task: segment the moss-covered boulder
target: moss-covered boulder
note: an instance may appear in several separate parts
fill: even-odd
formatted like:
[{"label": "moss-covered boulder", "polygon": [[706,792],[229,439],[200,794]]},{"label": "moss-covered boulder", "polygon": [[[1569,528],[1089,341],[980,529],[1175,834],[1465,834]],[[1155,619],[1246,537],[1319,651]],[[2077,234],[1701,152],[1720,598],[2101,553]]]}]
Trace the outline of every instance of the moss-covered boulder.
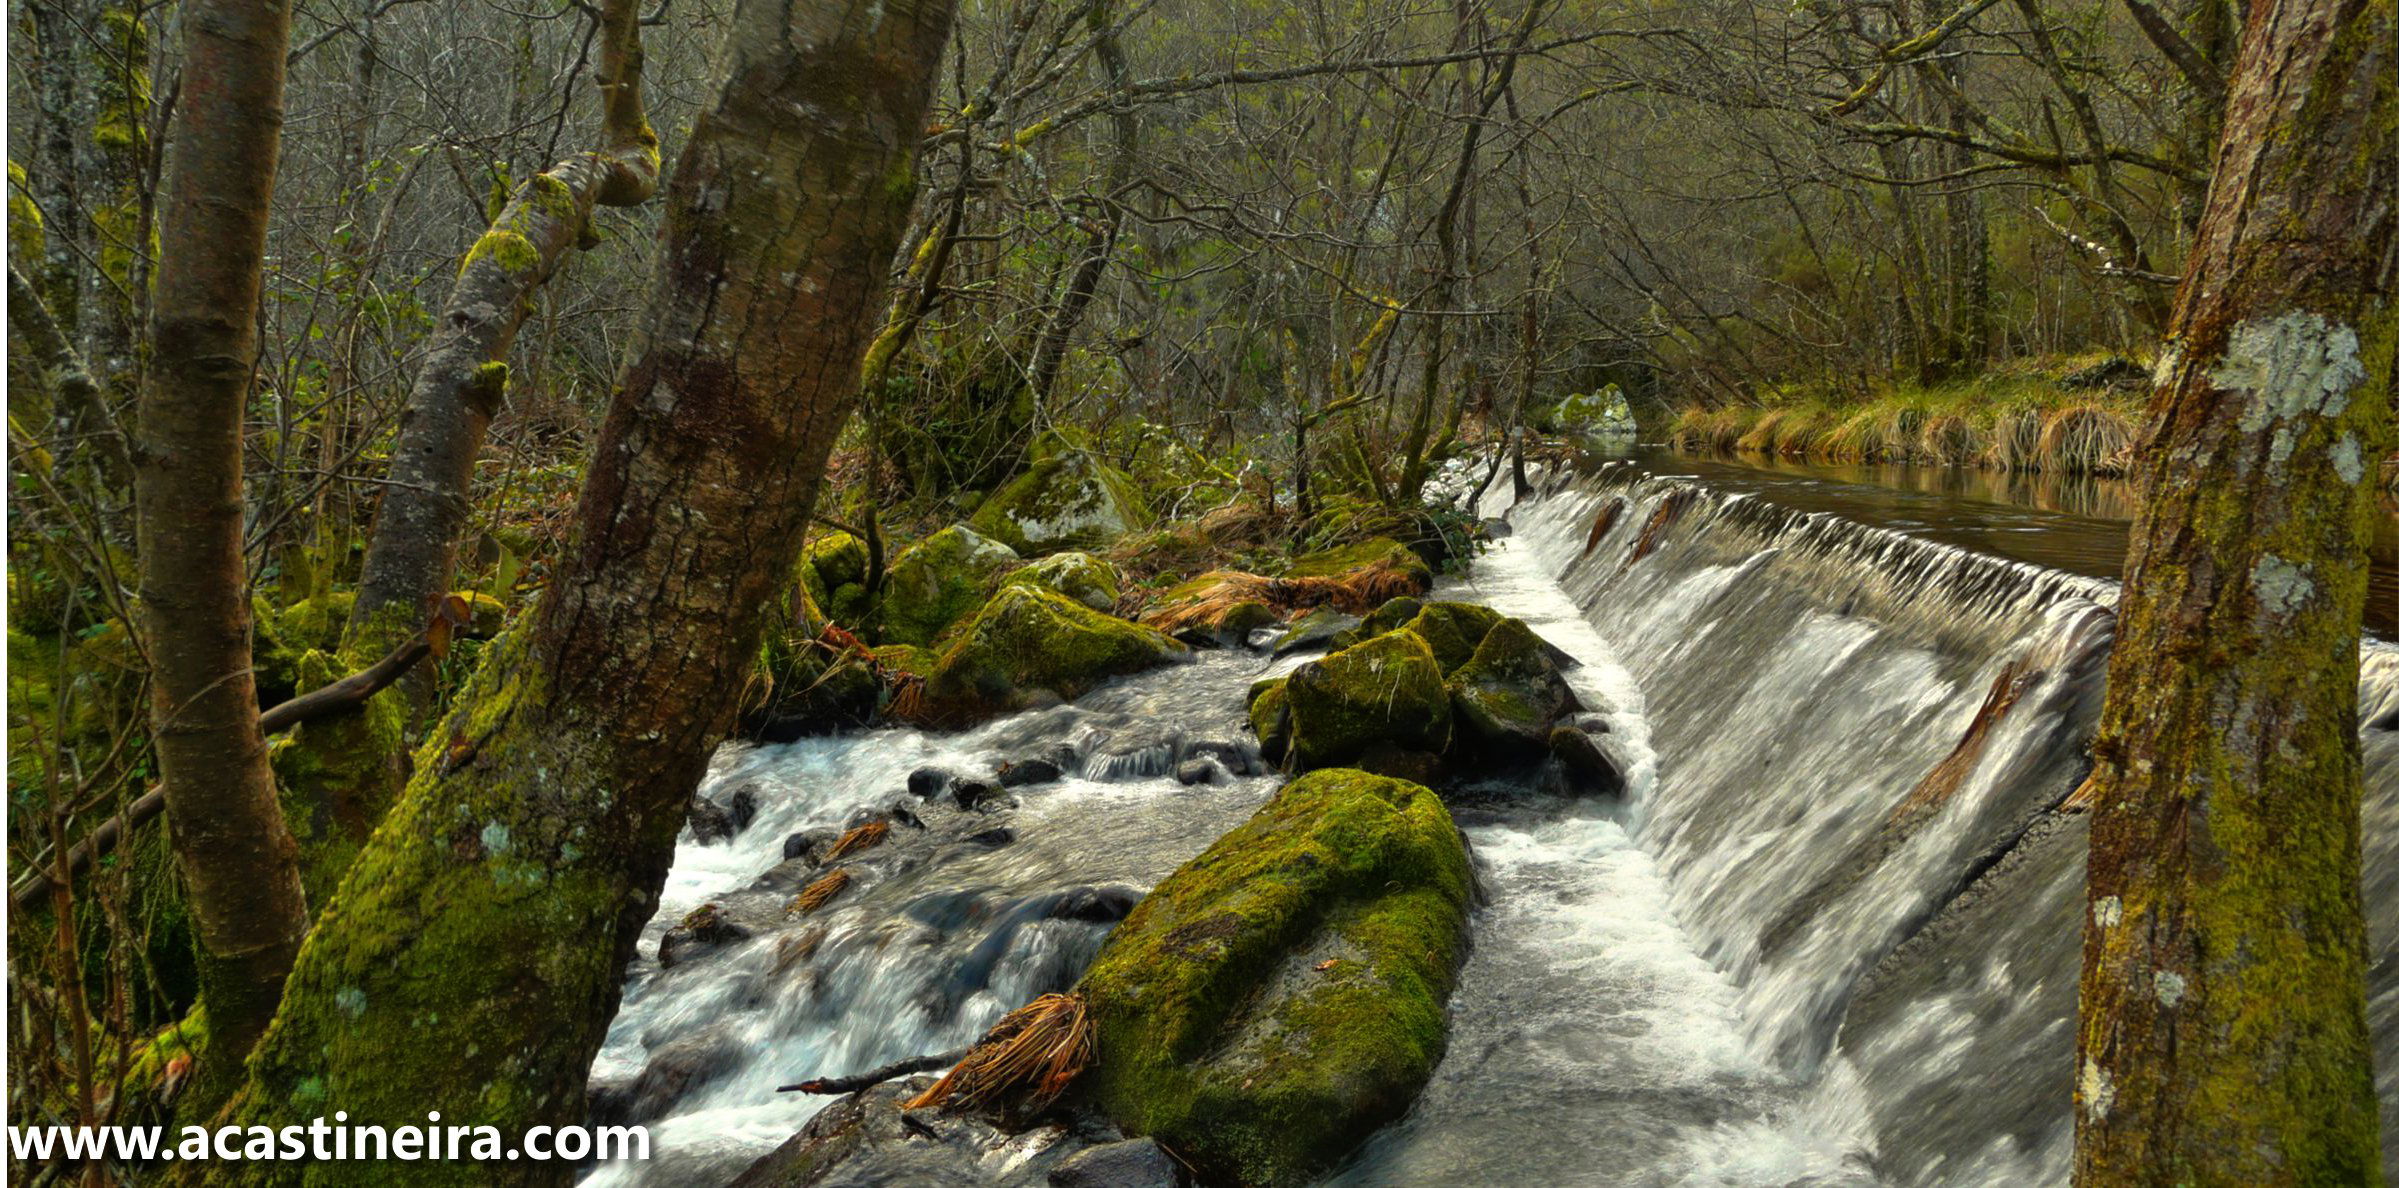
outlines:
[{"label": "moss-covered boulder", "polygon": [[1123,574],[1111,563],[1085,552],[1071,551],[1054,554],[1017,569],[1006,577],[1004,584],[1037,586],[1063,594],[1095,610],[1111,611],[1121,596],[1123,585]]},{"label": "moss-covered boulder", "polygon": [[[1441,668],[1430,645],[1413,631],[1393,631],[1297,668],[1285,686],[1292,728],[1283,766],[1293,772],[1352,765],[1391,769],[1395,759],[1440,755],[1449,748],[1452,728],[1450,703]],[[1420,770],[1412,761],[1407,770]]]},{"label": "moss-covered boulder", "polygon": [[1490,628],[1468,661],[1450,674],[1449,686],[1458,745],[1506,761],[1533,761],[1548,753],[1550,730],[1560,718],[1578,708],[1576,700],[1544,642],[1520,620],[1507,617]]},{"label": "moss-covered boulder", "polygon": [[953,640],[935,662],[924,688],[924,717],[939,725],[959,726],[1039,703],[1048,695],[1071,700],[1111,677],[1147,670],[1175,659],[1186,650],[1177,642],[1150,628],[1105,615],[1053,591],[1022,585],[1002,588]]},{"label": "moss-covered boulder", "polygon": [[1537,410],[1533,418],[1536,427],[1545,433],[1590,437],[1631,435],[1637,428],[1625,395],[1616,384],[1608,384],[1595,391],[1567,395],[1548,407]]},{"label": "moss-covered boulder", "polygon": [[1196,1165],[1205,1182],[1291,1186],[1319,1178],[1375,1129],[1403,1115],[1441,1057],[1446,1039],[1445,1004],[1466,950],[1471,874],[1463,841],[1440,800],[1421,786],[1350,770],[1327,770],[1294,781],[1239,827],[1166,879],[1117,926],[1081,982],[1097,1027],[1097,1061],[1083,1078],[1092,1102],[1129,1133],[1150,1135]]},{"label": "moss-covered boulder", "polygon": [[1287,754],[1291,728],[1291,717],[1287,689],[1288,678],[1273,678],[1255,683],[1249,692],[1248,709],[1250,723],[1259,743],[1260,756],[1268,762],[1279,764]]},{"label": "moss-covered boulder", "polygon": [[963,526],[954,525],[930,536],[902,553],[889,568],[876,612],[878,643],[930,644],[946,630],[979,608],[1004,577],[1023,560],[1011,547]]},{"label": "moss-covered boulder", "polygon": [[1422,611],[1424,603],[1419,597],[1403,596],[1390,599],[1368,614],[1355,626],[1338,633],[1332,638],[1331,645],[1334,649],[1345,648],[1406,625]]},{"label": "moss-covered boulder", "polygon": [[1040,459],[1028,471],[989,497],[968,522],[976,529],[1030,556],[1063,550],[1100,548],[1151,523],[1151,513],[1135,482],[1082,449],[1065,448]]},{"label": "moss-covered boulder", "polygon": [[1417,615],[1406,624],[1406,629],[1421,637],[1431,648],[1444,674],[1452,673],[1472,658],[1488,631],[1503,618],[1497,611],[1484,605],[1450,601],[1426,602]]},{"label": "moss-covered boulder", "polygon": [[277,609],[264,597],[253,598],[253,668],[261,704],[271,704],[316,687],[301,684],[300,665],[309,652],[338,653],[341,636],[355,601],[355,591],[339,591]]},{"label": "moss-covered boulder", "polygon": [[822,612],[833,621],[854,627],[862,624],[870,608],[867,586],[870,564],[869,550],[863,541],[850,533],[837,531],[811,541],[804,550],[801,562],[801,579]]}]

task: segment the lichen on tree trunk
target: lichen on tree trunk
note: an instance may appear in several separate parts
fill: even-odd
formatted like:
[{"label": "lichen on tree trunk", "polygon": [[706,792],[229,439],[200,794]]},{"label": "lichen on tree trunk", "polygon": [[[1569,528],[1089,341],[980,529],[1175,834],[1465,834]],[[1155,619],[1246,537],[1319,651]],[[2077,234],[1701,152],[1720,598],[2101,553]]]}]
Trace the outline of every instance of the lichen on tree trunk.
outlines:
[{"label": "lichen on tree trunk", "polygon": [[[286,1125],[341,1107],[356,1121],[403,1124],[439,1108],[445,1124],[523,1127],[581,1121],[587,1069],[617,1004],[622,969],[656,901],[690,795],[728,723],[770,599],[789,575],[833,439],[855,403],[859,362],[915,186],[912,165],[952,0],[888,1],[868,13],[838,5],[743,0],[727,33],[726,64],[668,188],[661,269],[643,337],[610,410],[579,502],[577,538],[539,604],[493,646],[455,708],[420,748],[411,785],[350,870],[308,941],[234,1115],[238,1121]],[[409,1182],[564,1182],[567,1165],[403,1164]],[[349,1163],[306,1173],[347,1184],[401,1172]]]},{"label": "lichen on tree trunk", "polygon": [[2141,462],[2142,507],[2136,520],[2089,797],[2093,809],[2076,1086],[2078,1185],[2367,1184],[2382,1180],[2365,1014],[2356,681],[2376,464],[2392,447],[2394,219],[2399,219],[2399,68],[2391,0],[2282,0],[2255,6],[2228,112],[2208,209],[2176,304]]}]

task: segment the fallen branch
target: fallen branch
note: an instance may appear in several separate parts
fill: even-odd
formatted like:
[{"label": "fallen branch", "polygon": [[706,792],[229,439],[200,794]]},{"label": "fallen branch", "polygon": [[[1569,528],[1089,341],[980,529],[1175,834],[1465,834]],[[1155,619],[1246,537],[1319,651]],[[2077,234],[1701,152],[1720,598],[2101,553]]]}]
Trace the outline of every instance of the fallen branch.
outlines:
[{"label": "fallen branch", "polygon": [[864,1073],[846,1077],[814,1078],[797,1083],[778,1087],[777,1092],[799,1092],[818,1095],[833,1095],[850,1093],[899,1077],[946,1068],[957,1063],[973,1050],[971,1046],[948,1052],[907,1058]]},{"label": "fallen branch", "polygon": [[[274,734],[303,723],[353,709],[396,680],[434,650],[429,634],[421,633],[364,670],[265,710],[260,716],[261,734]],[[70,849],[62,866],[38,867],[9,891],[13,910],[29,911],[64,880],[81,874],[116,848],[129,833],[160,815],[166,805],[163,788],[154,785],[116,814],[101,822],[85,839]]]}]

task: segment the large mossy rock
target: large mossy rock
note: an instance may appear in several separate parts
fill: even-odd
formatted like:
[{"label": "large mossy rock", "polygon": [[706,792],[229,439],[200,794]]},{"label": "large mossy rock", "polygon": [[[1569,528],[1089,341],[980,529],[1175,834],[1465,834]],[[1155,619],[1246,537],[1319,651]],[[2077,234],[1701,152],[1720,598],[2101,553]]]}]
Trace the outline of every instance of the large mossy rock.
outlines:
[{"label": "large mossy rock", "polygon": [[1457,742],[1495,759],[1532,762],[1547,753],[1552,726],[1579,705],[1543,641],[1519,619],[1501,619],[1486,632],[1470,659],[1451,674],[1449,684]]},{"label": "large mossy rock", "polygon": [[1006,577],[1004,585],[1030,585],[1055,591],[1098,611],[1111,611],[1121,596],[1124,583],[1121,571],[1112,563],[1085,552],[1072,551],[1054,554],[1017,569]]},{"label": "large mossy rock", "polygon": [[1084,1080],[1094,1104],[1130,1133],[1150,1135],[1196,1165],[1206,1183],[1302,1185],[1324,1174],[1373,1130],[1403,1115],[1444,1052],[1446,1001],[1465,953],[1472,874],[1462,840],[1441,800],[1422,786],[1346,769],[1320,771],[1293,781],[1248,821],[1167,878],[1116,927],[1081,983],[1097,1024],[1097,1061]]},{"label": "large mossy rock", "polygon": [[1486,634],[1504,617],[1490,607],[1478,604],[1449,601],[1435,601],[1424,604],[1418,614],[1406,624],[1406,629],[1422,638],[1430,647],[1444,674],[1452,673],[1471,660]]},{"label": "large mossy rock", "polygon": [[1291,729],[1291,717],[1287,690],[1288,678],[1271,678],[1254,683],[1248,695],[1248,711],[1250,723],[1258,741],[1260,754],[1269,763],[1281,763],[1288,749]]},{"label": "large mossy rock", "polygon": [[1413,631],[1393,631],[1297,668],[1284,687],[1291,722],[1284,767],[1293,772],[1361,764],[1387,769],[1395,758],[1440,756],[1450,745],[1452,728],[1449,696],[1433,649]]},{"label": "large mossy rock", "polygon": [[1019,565],[1023,558],[1007,545],[964,526],[954,525],[928,537],[903,553],[890,565],[877,610],[878,643],[924,646],[981,606],[1005,575]]},{"label": "large mossy rock", "polygon": [[1028,555],[1102,547],[1133,531],[1147,527],[1153,518],[1145,500],[1132,479],[1082,449],[1064,448],[1039,460],[1029,470],[988,498],[969,521],[974,528]]},{"label": "large mossy rock", "polygon": [[1062,595],[1035,586],[1006,586],[985,606],[940,655],[924,685],[924,715],[935,724],[959,726],[1040,703],[1050,697],[1071,700],[1109,678],[1146,670],[1176,659],[1186,651],[1181,644],[1152,629],[1095,611]]}]

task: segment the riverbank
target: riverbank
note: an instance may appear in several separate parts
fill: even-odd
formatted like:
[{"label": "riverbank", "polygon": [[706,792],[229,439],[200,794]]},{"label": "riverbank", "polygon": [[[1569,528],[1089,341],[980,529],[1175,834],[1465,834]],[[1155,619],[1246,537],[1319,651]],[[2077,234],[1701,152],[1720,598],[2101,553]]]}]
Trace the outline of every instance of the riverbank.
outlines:
[{"label": "riverbank", "polygon": [[1681,450],[1770,455],[1829,463],[1894,462],[1971,466],[2003,471],[2121,476],[2127,472],[2148,389],[2148,367],[2138,360],[2111,354],[2020,361],[1997,367],[1971,379],[1936,385],[1892,384],[1850,387],[1827,381],[1790,384],[1767,392],[1755,403],[1717,407],[1687,406],[1673,416],[1667,438]]}]

